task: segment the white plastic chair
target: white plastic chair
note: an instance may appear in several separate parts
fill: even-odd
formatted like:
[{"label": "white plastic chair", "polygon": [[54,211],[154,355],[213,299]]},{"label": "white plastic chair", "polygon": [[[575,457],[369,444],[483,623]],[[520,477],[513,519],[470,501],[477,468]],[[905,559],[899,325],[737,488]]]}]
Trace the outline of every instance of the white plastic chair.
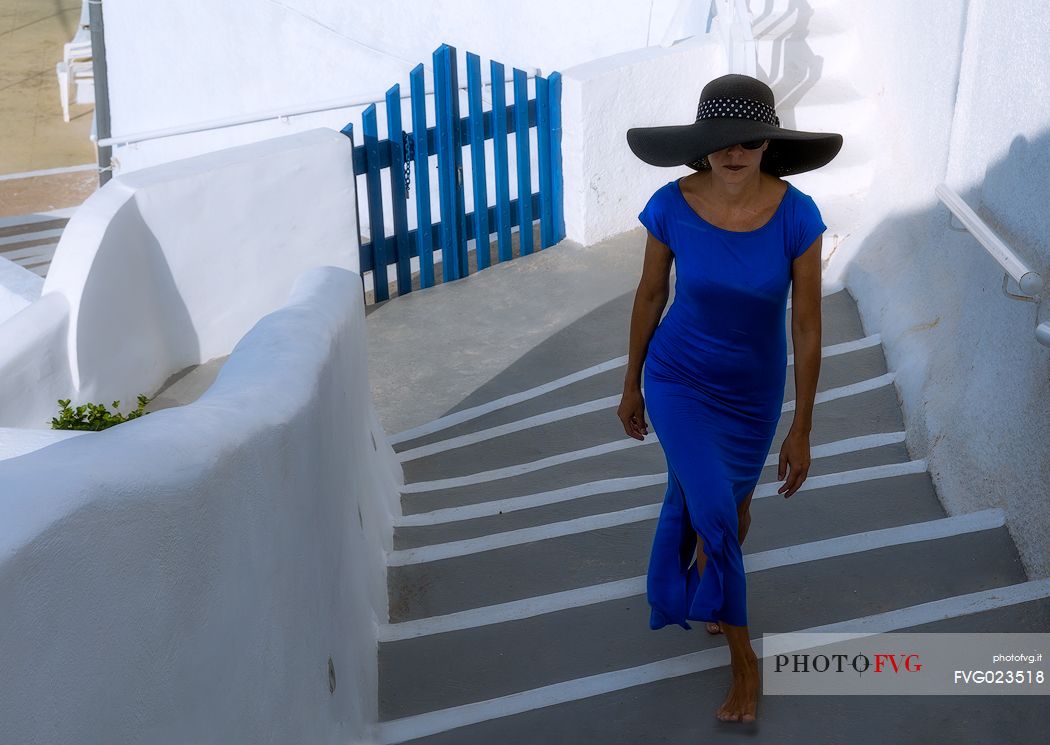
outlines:
[{"label": "white plastic chair", "polygon": [[89,80],[93,81],[92,52],[88,14],[88,6],[86,0],[82,5],[82,9],[79,28],[73,39],[64,45],[64,56],[62,61],[56,64],[56,75],[58,79],[59,89],[64,121],[69,123],[69,92],[71,83],[75,85],[80,82]]}]

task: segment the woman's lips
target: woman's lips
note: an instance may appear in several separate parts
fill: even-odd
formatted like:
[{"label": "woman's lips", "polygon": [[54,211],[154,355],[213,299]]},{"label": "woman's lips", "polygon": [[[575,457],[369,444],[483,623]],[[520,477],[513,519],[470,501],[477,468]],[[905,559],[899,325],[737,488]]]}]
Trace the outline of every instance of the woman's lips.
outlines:
[{"label": "woman's lips", "polygon": [[731,170],[739,170],[745,167],[741,165],[742,166],[724,166],[727,168]]}]

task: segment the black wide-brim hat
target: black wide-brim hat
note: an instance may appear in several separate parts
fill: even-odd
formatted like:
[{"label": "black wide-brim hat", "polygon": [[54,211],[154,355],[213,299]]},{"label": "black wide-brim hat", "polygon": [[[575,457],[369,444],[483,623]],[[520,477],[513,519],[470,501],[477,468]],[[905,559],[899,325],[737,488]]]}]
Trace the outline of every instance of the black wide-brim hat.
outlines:
[{"label": "black wide-brim hat", "polygon": [[764,82],[750,76],[739,74],[727,74],[711,81],[703,88],[698,106],[696,121],[692,124],[631,128],[626,133],[628,145],[638,158],[652,165],[665,167],[686,165],[696,170],[705,170],[710,167],[706,162],[707,155],[738,143],[769,138],[770,142],[762,158],[761,170],[780,176],[800,173],[824,166],[836,156],[842,147],[842,135],[837,133],[800,131],[782,128],[776,114],[773,92]]}]

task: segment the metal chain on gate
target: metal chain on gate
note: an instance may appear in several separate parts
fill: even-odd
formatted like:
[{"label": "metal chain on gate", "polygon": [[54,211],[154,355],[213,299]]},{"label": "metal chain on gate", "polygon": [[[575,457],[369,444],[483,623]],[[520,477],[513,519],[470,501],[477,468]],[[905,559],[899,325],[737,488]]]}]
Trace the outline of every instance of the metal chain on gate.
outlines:
[{"label": "metal chain on gate", "polygon": [[407,199],[410,192],[410,168],[414,158],[414,143],[412,138],[403,130],[402,132],[403,142],[405,181],[405,193]]}]

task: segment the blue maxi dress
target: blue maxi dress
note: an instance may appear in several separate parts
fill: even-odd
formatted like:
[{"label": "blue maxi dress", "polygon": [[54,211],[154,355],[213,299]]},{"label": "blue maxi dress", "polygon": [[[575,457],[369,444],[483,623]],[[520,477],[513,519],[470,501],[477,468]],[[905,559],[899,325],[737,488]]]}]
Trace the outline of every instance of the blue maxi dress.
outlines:
[{"label": "blue maxi dress", "polygon": [[[687,619],[748,625],[745,571],[739,540],[737,508],[757,484],[780,419],[787,368],[786,309],[792,263],[826,228],[814,200],[789,183],[775,215],[763,226],[753,231],[730,231],[706,222],[687,202],[676,179],[655,191],[638,217],[644,226],[673,252],[676,271],[674,301],[652,335],[644,362],[642,387],[646,409],[667,461],[668,483],[654,535],[647,575],[647,598],[651,607],[650,628],[655,630],[672,623],[691,629]],[[707,559],[701,581],[694,560],[698,533]]]}]

